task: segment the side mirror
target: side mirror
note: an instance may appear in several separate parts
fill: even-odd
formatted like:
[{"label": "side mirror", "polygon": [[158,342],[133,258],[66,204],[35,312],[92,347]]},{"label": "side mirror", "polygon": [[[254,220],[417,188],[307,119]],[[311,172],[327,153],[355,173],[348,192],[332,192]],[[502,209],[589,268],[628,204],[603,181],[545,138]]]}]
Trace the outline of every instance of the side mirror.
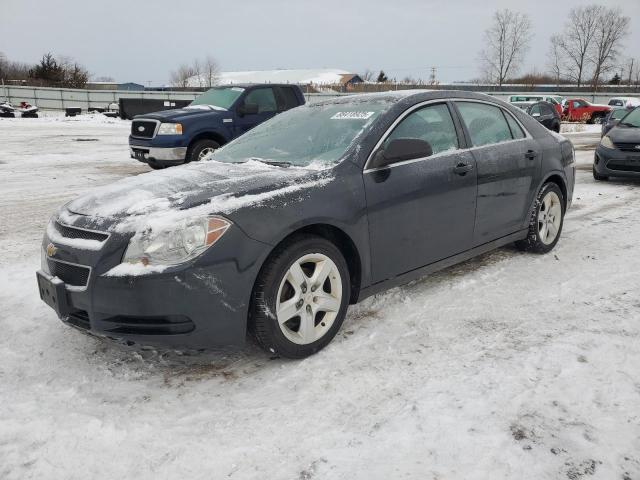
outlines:
[{"label": "side mirror", "polygon": [[240,116],[256,114],[259,113],[259,108],[258,104],[252,103],[244,103],[238,107],[238,113]]},{"label": "side mirror", "polygon": [[377,151],[372,159],[371,168],[381,168],[396,163],[409,160],[428,157],[433,154],[432,148],[429,142],[419,139],[399,138],[393,140],[384,147]]}]

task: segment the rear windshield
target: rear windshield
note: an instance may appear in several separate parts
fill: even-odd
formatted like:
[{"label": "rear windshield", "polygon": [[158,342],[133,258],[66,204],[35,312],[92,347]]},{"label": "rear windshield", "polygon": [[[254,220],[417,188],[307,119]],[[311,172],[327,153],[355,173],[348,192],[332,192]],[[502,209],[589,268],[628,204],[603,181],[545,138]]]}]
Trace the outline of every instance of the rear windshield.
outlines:
[{"label": "rear windshield", "polygon": [[243,93],[244,89],[239,87],[224,87],[220,88],[214,88],[209,90],[196,98],[189,106],[202,105],[209,105],[226,109],[229,109],[241,94]]}]

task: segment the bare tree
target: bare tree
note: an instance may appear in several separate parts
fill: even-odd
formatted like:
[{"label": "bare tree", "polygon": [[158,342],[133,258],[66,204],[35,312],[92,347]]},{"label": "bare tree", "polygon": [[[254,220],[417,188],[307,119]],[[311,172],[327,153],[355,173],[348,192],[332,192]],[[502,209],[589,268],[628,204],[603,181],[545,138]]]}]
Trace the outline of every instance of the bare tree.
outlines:
[{"label": "bare tree", "polygon": [[501,86],[509,75],[513,75],[519,68],[530,43],[531,37],[531,24],[528,15],[506,9],[495,12],[492,25],[485,33],[485,48],[481,53],[481,59],[487,77]]},{"label": "bare tree", "polygon": [[553,76],[556,82],[556,85],[559,86],[563,71],[563,59],[561,43],[562,45],[562,37],[559,35],[552,35],[550,42],[550,47],[548,53],[548,65],[549,71]]},{"label": "bare tree", "polygon": [[170,72],[170,82],[172,86],[182,88],[186,88],[190,86],[190,80],[195,74],[193,66],[186,64],[182,64],[174,71]]},{"label": "bare tree", "polygon": [[369,69],[365,69],[363,73],[359,74],[360,78],[365,82],[373,82],[375,77],[375,73],[373,71]]},{"label": "bare tree", "polygon": [[217,63],[213,57],[207,56],[204,60],[202,64],[202,71],[201,75],[203,79],[205,87],[210,88],[216,85],[218,81],[219,69]]},{"label": "bare tree", "polygon": [[628,33],[629,29],[630,18],[623,15],[619,9],[602,9],[597,24],[593,41],[593,47],[590,52],[589,56],[589,60],[593,66],[593,76],[592,85],[596,90],[602,75],[608,72],[612,69],[619,53],[622,42]]},{"label": "bare tree", "polygon": [[572,80],[576,82],[579,88],[582,84],[583,80],[586,76],[585,71],[588,65],[588,58],[597,32],[598,22],[605,8],[597,5],[590,6],[575,8],[570,11],[564,31],[566,32],[561,38],[560,47],[568,62],[568,77]]}]

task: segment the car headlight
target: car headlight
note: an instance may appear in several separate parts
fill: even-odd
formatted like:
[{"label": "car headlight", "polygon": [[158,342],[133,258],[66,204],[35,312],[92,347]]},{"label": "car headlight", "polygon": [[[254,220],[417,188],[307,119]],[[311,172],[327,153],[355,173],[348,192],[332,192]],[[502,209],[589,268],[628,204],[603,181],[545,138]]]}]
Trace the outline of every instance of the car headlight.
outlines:
[{"label": "car headlight", "polygon": [[609,136],[605,135],[601,140],[600,145],[605,148],[614,149],[615,147],[612,141]]},{"label": "car headlight", "polygon": [[217,242],[231,226],[231,222],[219,216],[207,216],[194,218],[185,220],[169,229],[147,229],[141,232],[137,232],[130,240],[122,262],[139,263],[143,265],[177,265],[193,259]]},{"label": "car headlight", "polygon": [[182,135],[183,131],[181,123],[161,123],[157,133],[157,135]]}]

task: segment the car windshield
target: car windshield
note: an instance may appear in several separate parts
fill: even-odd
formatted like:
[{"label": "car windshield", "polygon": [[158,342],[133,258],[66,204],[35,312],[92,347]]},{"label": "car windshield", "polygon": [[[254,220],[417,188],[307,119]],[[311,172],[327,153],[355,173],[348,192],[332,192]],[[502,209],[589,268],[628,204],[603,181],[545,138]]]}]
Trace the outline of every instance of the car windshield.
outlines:
[{"label": "car windshield", "polygon": [[610,119],[614,119],[618,120],[624,117],[629,111],[625,109],[616,109],[618,110],[613,110],[613,112],[611,114]]},{"label": "car windshield", "polygon": [[207,105],[220,108],[229,109],[238,97],[243,93],[244,89],[240,87],[223,87],[219,88],[213,88],[204,93],[196,98],[189,106]]},{"label": "car windshield", "polygon": [[307,105],[287,111],[260,125],[212,154],[210,159],[218,162],[239,163],[255,160],[284,166],[291,165],[304,167],[313,164],[327,165],[339,161],[350,146],[369,129],[380,113],[391,105],[389,102],[355,102],[315,105]]},{"label": "car windshield", "polygon": [[640,108],[636,108],[630,112],[621,120],[620,125],[629,127],[640,128]]}]

